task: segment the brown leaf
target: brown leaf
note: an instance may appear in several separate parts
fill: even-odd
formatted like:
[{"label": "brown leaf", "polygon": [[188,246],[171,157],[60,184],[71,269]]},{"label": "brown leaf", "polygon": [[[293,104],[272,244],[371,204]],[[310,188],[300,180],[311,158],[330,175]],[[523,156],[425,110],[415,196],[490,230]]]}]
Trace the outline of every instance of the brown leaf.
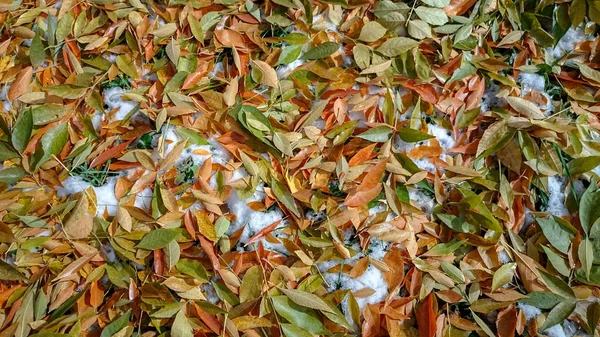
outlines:
[{"label": "brown leaf", "polygon": [[29,91],[29,87],[32,80],[33,68],[30,66],[21,70],[17,75],[15,79],[12,83],[10,88],[7,94],[7,100],[11,101]]}]

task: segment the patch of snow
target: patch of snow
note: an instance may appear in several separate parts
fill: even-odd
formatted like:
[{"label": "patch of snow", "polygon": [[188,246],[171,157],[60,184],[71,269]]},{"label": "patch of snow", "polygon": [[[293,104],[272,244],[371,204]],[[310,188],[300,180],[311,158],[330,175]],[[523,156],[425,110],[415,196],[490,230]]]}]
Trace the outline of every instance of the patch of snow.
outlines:
[{"label": "patch of snow", "polygon": [[366,128],[367,126],[366,121],[367,123],[366,115],[365,117],[364,111],[352,111],[348,113],[349,118],[352,120],[356,120],[358,121],[357,126],[357,128]]},{"label": "patch of snow", "polygon": [[319,222],[325,220],[326,218],[326,213],[325,211],[315,212],[311,210],[309,210],[306,214],[305,216],[307,220],[315,222]]},{"label": "patch of snow", "polygon": [[566,180],[558,175],[548,177],[548,207],[546,211],[551,214],[557,216],[565,216],[570,214],[566,206],[565,201],[565,196],[564,192],[566,185]]},{"label": "patch of snow", "polygon": [[492,82],[491,82],[484,92],[480,106],[481,108],[481,112],[486,112],[490,110],[495,107],[502,107],[506,105],[506,101],[505,98],[497,96],[500,91],[500,86]]},{"label": "patch of snow", "polygon": [[[326,121],[321,118],[318,119],[312,123],[312,127],[313,126],[323,131],[325,130],[326,126]],[[600,176],[600,173],[599,174]]]},{"label": "patch of snow", "polygon": [[[239,241],[241,248],[257,233],[261,230],[284,218],[283,212],[279,209],[263,212],[254,210],[247,205],[248,202],[263,202],[266,197],[263,186],[259,186],[251,197],[245,200],[241,200],[238,195],[237,191],[234,190],[226,201],[230,213],[236,215],[236,220],[232,222],[226,234],[230,235],[244,226],[244,229]],[[263,238],[261,241],[265,249],[287,254],[287,251],[282,244],[274,244]],[[277,229],[270,233],[275,237],[282,237],[286,236],[281,231],[281,227],[285,226],[284,220],[279,224]],[[253,245],[249,245],[246,249],[253,249]],[[242,172],[237,174],[243,174]]]},{"label": "patch of snow", "polygon": [[[201,166],[210,156],[212,162],[224,166],[227,164],[231,157],[230,153],[214,138],[219,136],[216,135],[206,140],[211,144],[209,145],[204,145],[190,144],[186,147],[177,161],[176,161],[175,166],[180,166],[187,158],[191,157],[195,165]],[[185,139],[179,135],[175,126],[168,126],[163,129],[163,135],[165,142],[165,149],[164,154],[165,156],[173,150],[178,143]]]},{"label": "patch of snow", "polygon": [[224,66],[222,61],[214,64],[213,69],[209,72],[208,77],[211,78],[215,77],[220,73],[224,73]]},{"label": "patch of snow", "polygon": [[429,124],[428,127],[428,133],[436,137],[442,148],[446,151],[451,148],[455,146],[456,142],[452,136],[452,132],[449,130],[441,127],[437,125]]},{"label": "patch of snow", "polygon": [[521,85],[522,89],[521,96],[523,96],[527,94],[533,90],[539,93],[545,97],[547,103],[544,105],[537,105],[548,117],[554,109],[551,96],[544,91],[545,87],[545,78],[541,75],[535,73],[531,73],[521,72],[518,77],[517,82]]},{"label": "patch of snow", "polygon": [[318,30],[323,30],[331,32],[339,32],[336,24],[331,21],[328,16],[328,15],[323,12],[322,12],[314,16],[313,17],[313,29]]},{"label": "patch of snow", "polygon": [[109,119],[110,122],[124,120],[132,111],[138,107],[138,103],[134,101],[123,100],[121,96],[122,94],[128,91],[119,87],[115,87],[104,90],[103,94],[104,96],[104,104],[108,107],[108,111],[118,108],[118,110],[112,114],[112,115]]},{"label": "patch of snow", "polygon": [[93,126],[96,131],[100,131],[101,127],[101,124],[103,117],[102,113],[99,111],[95,111],[93,115],[91,117],[91,121]]},{"label": "patch of snow", "polygon": [[434,198],[429,196],[420,190],[418,189],[409,189],[409,196],[411,201],[415,201],[419,208],[424,212],[430,216],[435,205],[435,201]]},{"label": "patch of snow", "polygon": [[544,331],[543,334],[547,335],[549,337],[567,337],[563,328],[560,324],[557,324]]},{"label": "patch of snow", "polygon": [[588,36],[585,34],[582,28],[575,28],[575,29],[571,27],[559,41],[555,47],[551,48],[546,48],[546,54],[551,55],[554,60],[560,59],[574,50],[577,43],[586,40]]},{"label": "patch of snow", "polygon": [[545,86],[545,78],[541,75],[533,73],[520,72],[517,81],[522,85],[523,92],[527,93],[533,90],[539,92],[544,92]]},{"label": "patch of snow", "polygon": [[297,59],[299,60],[294,61],[289,64],[285,65],[281,65],[277,67],[277,74],[278,78],[283,78],[295,71],[295,69],[306,63],[306,61],[301,59]]},{"label": "patch of snow", "polygon": [[368,304],[375,304],[384,301],[388,294],[388,285],[385,281],[382,273],[379,269],[372,265],[371,264],[362,275],[354,279],[347,275],[342,273],[324,273],[325,281],[329,284],[328,291],[332,292],[339,289],[346,290],[350,290],[354,293],[363,289],[368,288],[372,289],[374,293],[367,297],[357,297],[356,299],[361,311]]},{"label": "patch of snow", "polygon": [[0,100],[2,101],[2,105],[5,112],[7,112],[11,110],[12,108],[12,103],[9,101],[7,96],[11,86],[9,85],[11,84],[6,84],[8,85],[3,86],[1,90],[0,91]]},{"label": "patch of snow", "polygon": [[507,252],[505,250],[501,250],[503,251],[498,252],[498,256],[499,260],[502,264],[506,264],[511,262],[511,259]]},{"label": "patch of snow", "polygon": [[213,304],[217,304],[220,300],[213,285],[210,283],[205,283],[201,285],[201,289],[207,301]]},{"label": "patch of snow", "polygon": [[111,243],[104,243],[100,245],[100,250],[104,255],[104,256],[108,262],[113,263],[117,261],[117,257],[114,248],[109,244]]},{"label": "patch of snow", "polygon": [[145,210],[149,210],[152,203],[153,194],[153,190],[149,187],[147,187],[135,196],[134,206]]},{"label": "patch of snow", "polygon": [[542,313],[540,309],[536,307],[526,304],[522,303],[518,302],[520,303],[517,303],[517,308],[521,310],[525,315],[527,320],[533,319],[539,317]]},{"label": "patch of snow", "polygon": [[56,188],[58,197],[62,197],[85,191],[90,187],[92,187],[96,195],[97,207],[96,215],[101,216],[104,212],[105,208],[109,215],[113,216],[117,213],[119,202],[115,195],[115,188],[118,177],[109,177],[104,185],[96,187],[85,181],[81,177],[75,176],[70,176],[62,182],[62,187],[58,186]]},{"label": "patch of snow", "polygon": [[[374,265],[370,265],[362,275],[354,279],[343,273],[329,273],[328,270],[335,266],[343,263],[349,265],[354,265],[361,257],[368,256],[376,260],[381,260],[390,249],[392,244],[371,237],[370,245],[365,253],[358,253],[348,259],[341,260],[331,260],[318,263],[317,266],[321,272],[328,286],[327,289],[329,293],[338,290],[350,290],[354,293],[360,290],[367,288],[373,289],[374,293],[368,297],[356,298],[358,304],[361,310],[368,304],[374,304],[382,302],[388,296],[388,285],[384,280],[382,272]],[[360,244],[358,240],[351,240],[355,232],[354,228],[351,227],[343,231],[345,246],[356,251],[361,249]],[[375,214],[376,212],[372,209]]]},{"label": "patch of snow", "polygon": [[101,54],[102,57],[110,62],[114,64],[116,62],[117,56],[118,55],[108,52],[104,52],[106,53]]}]

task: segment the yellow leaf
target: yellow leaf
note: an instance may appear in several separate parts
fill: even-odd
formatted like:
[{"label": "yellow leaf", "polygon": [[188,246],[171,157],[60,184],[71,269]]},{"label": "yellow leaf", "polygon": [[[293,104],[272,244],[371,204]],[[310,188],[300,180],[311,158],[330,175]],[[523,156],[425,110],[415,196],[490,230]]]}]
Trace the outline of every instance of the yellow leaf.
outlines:
[{"label": "yellow leaf", "polygon": [[276,71],[268,64],[266,62],[258,60],[253,60],[254,65],[262,74],[261,84],[263,84],[272,87],[278,87],[278,79]]},{"label": "yellow leaf", "polygon": [[199,231],[203,235],[208,239],[214,242],[217,240],[217,237],[215,228],[207,214],[204,212],[199,211],[195,211]]}]

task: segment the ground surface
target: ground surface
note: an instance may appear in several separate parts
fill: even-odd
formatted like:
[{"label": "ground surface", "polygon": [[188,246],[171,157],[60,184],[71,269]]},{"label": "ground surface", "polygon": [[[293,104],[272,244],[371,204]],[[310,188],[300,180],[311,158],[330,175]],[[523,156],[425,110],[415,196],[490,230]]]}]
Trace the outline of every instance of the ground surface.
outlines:
[{"label": "ground surface", "polygon": [[303,337],[316,335],[355,336],[594,336],[599,321],[600,249],[600,106],[597,91],[600,86],[599,2],[582,0],[568,2],[492,0],[352,1],[341,0],[207,1],[42,1],[0,3],[0,99],[0,332],[0,336],[274,336]]}]

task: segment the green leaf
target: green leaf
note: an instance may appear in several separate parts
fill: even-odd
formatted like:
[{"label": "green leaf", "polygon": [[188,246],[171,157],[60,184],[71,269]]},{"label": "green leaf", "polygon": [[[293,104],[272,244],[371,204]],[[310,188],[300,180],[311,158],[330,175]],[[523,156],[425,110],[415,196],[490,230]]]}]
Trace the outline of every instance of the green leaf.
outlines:
[{"label": "green leaf", "polygon": [[456,114],[456,125],[460,128],[465,128],[473,123],[481,113],[481,107],[477,107],[477,108],[469,110],[465,110],[463,109],[458,111],[458,114]]},{"label": "green leaf", "polygon": [[414,11],[420,19],[432,25],[437,25],[437,26],[446,24],[448,21],[448,17],[443,9],[439,8],[432,8],[423,6],[419,6]]},{"label": "green leaf", "polygon": [[[58,318],[63,316],[83,295],[87,293],[89,286],[84,289],[84,290],[79,292],[73,296],[70,297],[62,304],[55,310],[51,313],[50,317],[50,321],[52,321]],[[101,335],[101,337],[104,337],[104,335]],[[111,335],[108,336],[112,336],[112,333]]]},{"label": "green leaf", "polygon": [[300,217],[300,211],[293,197],[286,187],[277,181],[276,179],[272,178],[271,181],[271,187],[274,193],[277,198],[284,206],[298,217]]},{"label": "green leaf", "polygon": [[516,263],[508,263],[501,266],[494,274],[492,282],[492,291],[496,291],[498,289],[511,281],[514,275],[516,268]]},{"label": "green leaf", "polygon": [[46,156],[51,157],[52,155],[56,155],[62,151],[67,142],[69,138],[68,129],[68,123],[66,122],[55,126],[49,130],[42,136],[41,141],[42,148]]},{"label": "green leaf", "polygon": [[547,247],[543,245],[541,245],[542,248],[546,254],[548,258],[548,259],[554,268],[562,275],[566,277],[569,277],[570,271],[570,269],[566,263],[564,258],[558,254],[553,251],[552,249]]},{"label": "green leaf", "polygon": [[283,332],[286,337],[313,337],[313,335],[305,330],[291,324],[280,324],[281,328]]},{"label": "green leaf", "polygon": [[10,167],[4,169],[0,171],[0,183],[12,184],[17,182],[26,175],[26,171],[23,168],[19,167]]},{"label": "green leaf", "polygon": [[466,243],[466,240],[459,241],[453,240],[451,242],[445,243],[439,243],[433,247],[428,251],[422,255],[420,256],[442,256],[447,255],[453,252],[461,246],[462,246],[465,241]]},{"label": "green leaf", "polygon": [[583,194],[580,201],[579,208],[579,216],[582,227],[586,233],[590,233],[592,226],[600,217],[600,207],[597,206],[600,205],[600,190],[598,190],[597,185],[594,179],[590,185]]},{"label": "green leaf", "polygon": [[32,132],[33,128],[33,118],[31,109],[26,109],[17,121],[12,131],[11,138],[12,144],[15,149],[20,153],[24,151],[31,137]]},{"label": "green leaf", "polygon": [[170,330],[170,335],[173,337],[192,337],[194,336],[193,332],[193,328],[190,323],[189,319],[185,315],[184,310],[180,310],[177,314],[173,323]]},{"label": "green leaf", "polygon": [[281,316],[294,325],[306,330],[313,334],[328,334],[328,332],[319,319],[315,312],[311,309],[300,306],[291,301],[287,296],[273,296],[272,299],[275,311]]},{"label": "green leaf", "polygon": [[575,298],[575,294],[570,286],[560,278],[545,272],[539,269],[543,281],[550,289],[550,290],[556,294],[566,298]]},{"label": "green leaf", "polygon": [[410,50],[419,46],[420,42],[409,38],[403,37],[394,37],[396,38],[391,38],[382,43],[377,49],[377,53],[378,52],[385,56],[390,57],[395,57],[400,55]]},{"label": "green leaf", "polygon": [[45,87],[44,90],[48,91],[48,92],[61,98],[70,99],[77,99],[85,95],[85,94],[88,89],[87,87],[81,87],[68,84],[62,84],[49,87]]},{"label": "green leaf", "polygon": [[174,267],[179,260],[180,259],[181,249],[177,241],[173,240],[167,246],[164,250],[166,258],[167,265],[167,269],[170,270]]},{"label": "green leaf", "polygon": [[210,278],[206,270],[201,263],[195,260],[187,259],[181,259],[176,263],[176,268],[182,273],[190,276],[200,281],[207,282]]},{"label": "green leaf", "polygon": [[556,325],[561,323],[570,316],[571,313],[575,310],[576,306],[576,302],[572,301],[564,301],[559,303],[549,312],[545,321],[543,325],[539,330],[543,332]]},{"label": "green leaf", "polygon": [[186,128],[179,128],[175,131],[184,139],[187,139],[190,144],[201,145],[211,145],[211,143],[203,137],[197,132],[193,130]]},{"label": "green leaf", "polygon": [[179,235],[180,235],[180,231],[176,229],[159,228],[149,232],[145,235],[137,246],[137,248],[149,250],[155,250],[160,249],[165,247]]},{"label": "green leaf", "polygon": [[0,143],[0,161],[3,161],[19,157],[18,153],[15,152],[8,144],[1,142]]},{"label": "green leaf", "polygon": [[101,334],[100,337],[111,337],[119,331],[127,326],[129,322],[131,312],[130,308],[125,314],[123,314],[118,318],[113,321],[109,324],[103,329]]},{"label": "green leaf", "polygon": [[[590,238],[586,238],[579,244],[578,255],[583,269],[587,280],[589,280],[591,269],[593,264],[594,256],[593,246],[589,239]],[[595,205],[600,205],[599,203]],[[598,206],[595,207],[598,208]]]},{"label": "green leaf", "polygon": [[35,34],[31,41],[31,45],[29,49],[29,54],[31,63],[34,68],[36,68],[40,66],[44,63],[46,54],[45,53],[44,46],[39,35]]},{"label": "green leaf", "polygon": [[586,316],[587,322],[589,327],[592,327],[595,331],[600,319],[600,303],[596,302],[593,302],[593,303],[589,305],[586,311]]},{"label": "green leaf", "polygon": [[230,290],[222,283],[218,282],[211,282],[211,283],[215,289],[215,291],[217,295],[222,301],[227,303],[233,306],[237,306],[240,302],[236,295]]},{"label": "green leaf", "polygon": [[372,142],[385,142],[390,139],[391,133],[392,135],[393,129],[388,126],[382,125],[368,130],[356,136],[358,137]]},{"label": "green leaf", "polygon": [[276,131],[273,135],[273,142],[276,148],[281,151],[284,155],[292,157],[294,155],[290,140],[283,134]]},{"label": "green leaf", "polygon": [[38,217],[25,215],[26,216],[18,216],[20,220],[26,224],[28,226],[34,228],[42,228],[47,226],[48,224],[42,219]]},{"label": "green leaf", "polygon": [[326,312],[330,312],[332,311],[329,304],[328,304],[322,299],[318,296],[314,294],[307,292],[299,290],[293,289],[289,289],[279,288],[283,293],[288,296],[288,298],[297,304],[301,306]]},{"label": "green leaf", "polygon": [[540,309],[549,309],[553,307],[564,300],[564,298],[551,292],[541,291],[543,292],[535,292],[527,294],[528,298],[520,300],[519,302],[525,304],[530,305],[536,307]]},{"label": "green leaf", "polygon": [[59,120],[65,116],[68,111],[68,107],[58,104],[45,104],[32,109],[33,125],[38,126],[45,125]]},{"label": "green leaf", "polygon": [[137,79],[138,75],[137,70],[133,62],[126,54],[121,54],[123,55],[119,55],[116,59],[116,63],[119,69],[128,76],[132,78],[133,79]]},{"label": "green leaf", "polygon": [[371,21],[366,23],[361,30],[360,35],[358,39],[362,41],[369,42],[374,42],[378,40],[384,36],[387,31],[387,29],[379,23],[375,21]]},{"label": "green leaf", "polygon": [[0,260],[0,280],[7,281],[22,281],[27,282],[28,278],[26,277],[20,272],[9,264],[5,262],[2,260]]},{"label": "green leaf", "polygon": [[584,157],[576,158],[570,161],[567,166],[573,178],[579,175],[590,171],[600,165],[600,156],[590,156]]},{"label": "green leaf", "polygon": [[309,50],[302,56],[303,59],[308,60],[316,60],[325,58],[333,54],[339,49],[340,45],[334,42],[325,42]]},{"label": "green leaf", "polygon": [[183,307],[184,307],[185,303],[179,302],[175,302],[173,303],[169,303],[150,315],[153,318],[168,318],[173,317],[176,313],[180,312]]},{"label": "green leaf", "polygon": [[495,335],[491,329],[489,327],[477,314],[473,313],[472,314],[472,315],[478,326],[490,337],[495,337]]},{"label": "green leaf", "polygon": [[294,32],[289,34],[282,38],[283,41],[289,44],[296,45],[301,45],[305,44],[308,40],[308,37],[304,34],[296,32]]},{"label": "green leaf", "polygon": [[438,8],[442,8],[449,5],[450,4],[450,0],[422,0],[422,2],[430,6],[436,7]]},{"label": "green leaf", "polygon": [[397,132],[400,138],[404,141],[410,143],[414,143],[419,142],[430,139],[435,138],[435,136],[429,134],[422,131],[409,128],[400,128]]},{"label": "green leaf", "polygon": [[410,20],[408,24],[408,32],[410,36],[416,39],[421,40],[433,37],[431,28],[429,24],[424,21],[420,20]]},{"label": "green leaf", "polygon": [[477,226],[471,224],[465,220],[459,217],[457,217],[451,214],[436,214],[436,218],[437,217],[447,226],[455,231],[463,233],[473,233],[477,230]]},{"label": "green leaf", "polygon": [[506,120],[502,120],[493,124],[486,129],[478,145],[476,156],[483,158],[488,156],[498,151],[504,147],[508,142],[512,140],[516,131],[515,129],[508,127],[508,123]]},{"label": "green leaf", "polygon": [[287,46],[283,48],[280,55],[276,65],[286,65],[291,63],[297,60],[301,53],[302,49],[302,45],[290,45],[292,46]]},{"label": "green leaf", "polygon": [[571,231],[566,228],[553,217],[552,219],[536,218],[536,219],[541,228],[544,235],[547,239],[556,249],[562,253],[567,254],[570,245],[574,235]]}]

